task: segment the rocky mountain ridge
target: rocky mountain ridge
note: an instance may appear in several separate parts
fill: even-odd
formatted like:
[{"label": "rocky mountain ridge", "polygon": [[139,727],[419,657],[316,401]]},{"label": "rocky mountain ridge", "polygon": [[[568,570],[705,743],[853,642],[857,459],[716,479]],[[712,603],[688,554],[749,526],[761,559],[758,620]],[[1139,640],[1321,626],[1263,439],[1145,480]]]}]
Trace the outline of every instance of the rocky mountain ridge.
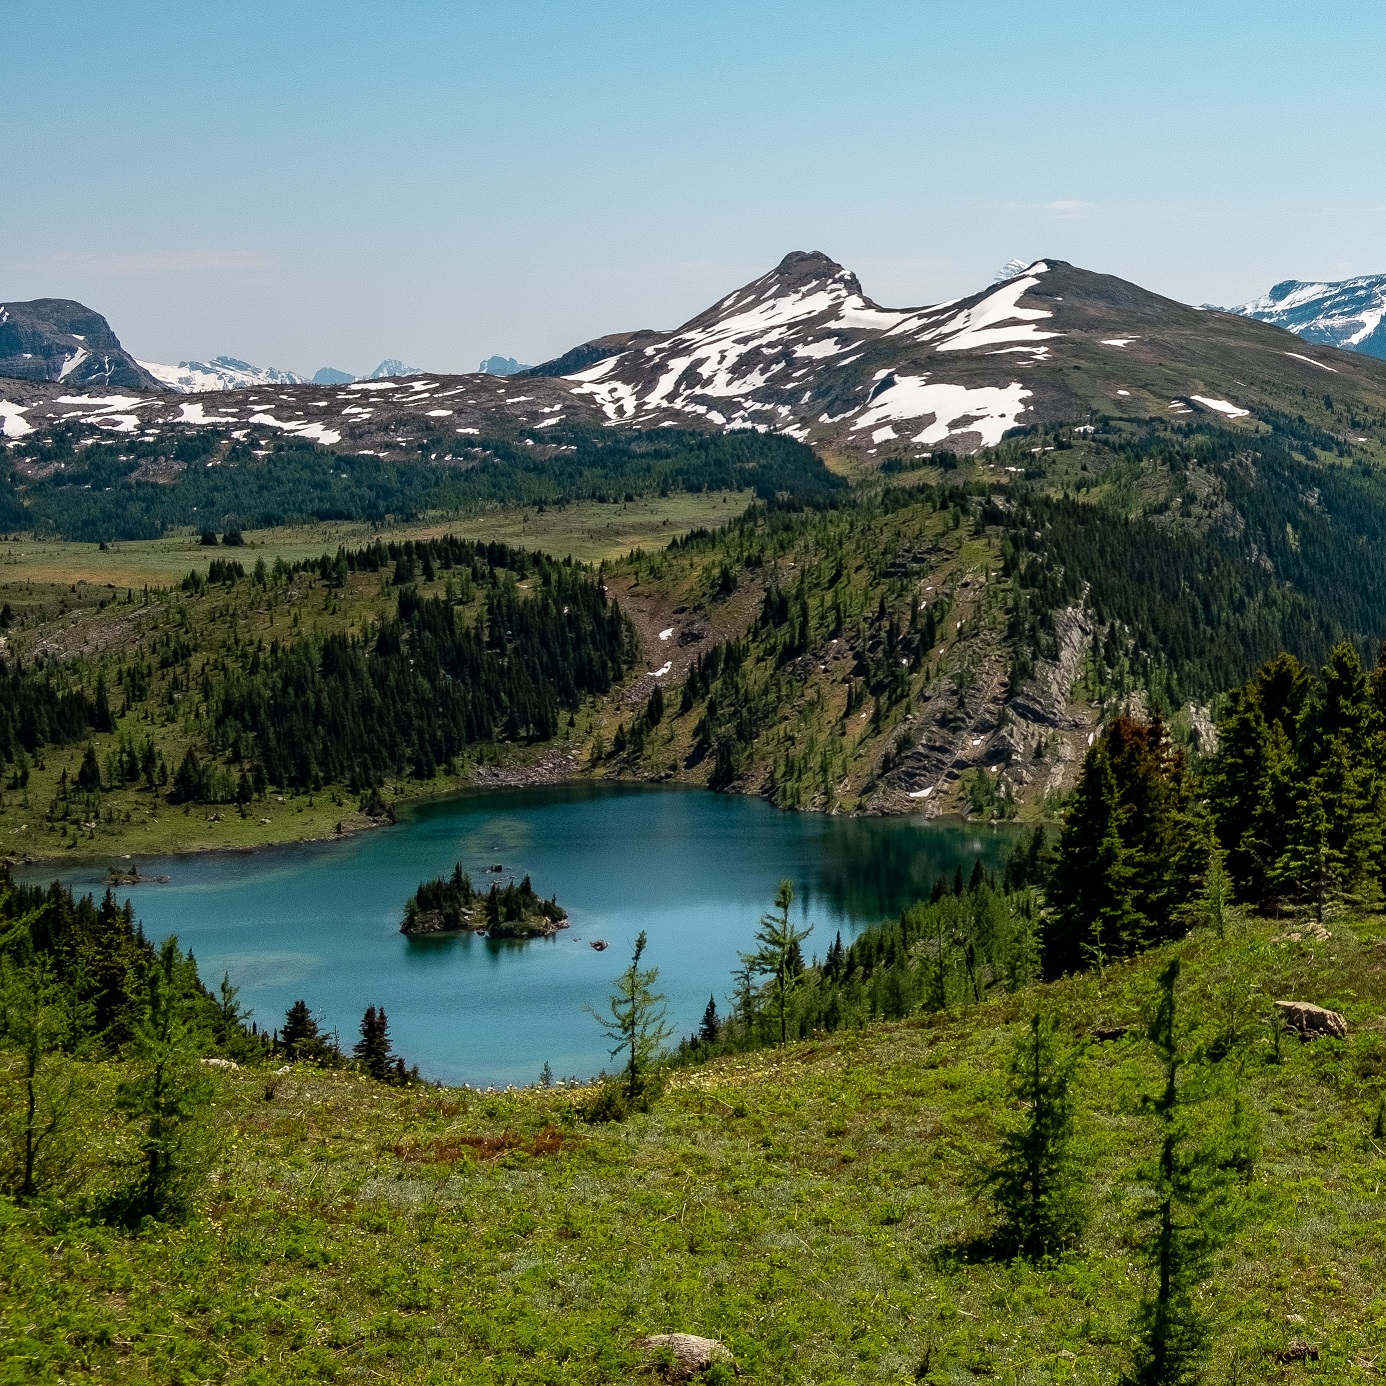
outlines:
[{"label": "rocky mountain ridge", "polygon": [[0,303],[0,375],[36,382],[62,382],[70,389],[91,386],[156,391],[161,383],[125,351],[104,317],[74,300],[50,299]]},{"label": "rocky mountain ridge", "polygon": [[[1311,343],[1251,316],[1182,305],[1114,277],[1045,259],[966,298],[918,308],[886,309],[866,297],[855,274],[820,253],[793,252],[772,270],[670,332],[643,330],[599,337],[521,375],[415,373],[396,360],[348,386],[268,380],[220,393],[216,406],[173,405],[166,394],[78,396],[65,376],[30,374],[51,384],[21,397],[7,385],[5,428],[10,439],[53,423],[129,432],[181,425],[220,428],[239,438],[291,433],[346,451],[452,460],[473,436],[517,433],[542,448],[556,425],[647,429],[668,427],[769,432],[801,440],[850,467],[913,466],[937,452],[966,454],[994,444],[1013,428],[1106,417],[1253,419],[1268,412],[1314,414],[1346,437],[1386,436],[1386,365],[1369,356]],[[1347,405],[1347,416],[1328,420],[1326,396]]]}]

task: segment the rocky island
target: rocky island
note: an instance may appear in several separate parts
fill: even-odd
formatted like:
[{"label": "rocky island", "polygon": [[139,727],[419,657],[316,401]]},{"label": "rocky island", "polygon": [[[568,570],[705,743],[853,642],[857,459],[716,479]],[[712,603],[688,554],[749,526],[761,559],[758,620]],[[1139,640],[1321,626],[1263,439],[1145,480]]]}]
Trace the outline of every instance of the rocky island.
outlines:
[{"label": "rocky island", "polygon": [[407,903],[400,931],[410,938],[466,931],[494,937],[519,939],[550,936],[568,926],[566,913],[553,898],[545,900],[537,895],[527,874],[518,885],[493,883],[488,891],[477,890],[459,863],[450,876],[422,882]]}]

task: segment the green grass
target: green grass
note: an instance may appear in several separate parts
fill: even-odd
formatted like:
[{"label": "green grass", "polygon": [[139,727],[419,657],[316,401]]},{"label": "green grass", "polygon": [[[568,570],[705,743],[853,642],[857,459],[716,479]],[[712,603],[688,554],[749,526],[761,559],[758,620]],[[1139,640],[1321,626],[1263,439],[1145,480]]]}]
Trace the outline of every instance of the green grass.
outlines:
[{"label": "green grass", "polygon": [[357,549],[382,537],[386,542],[452,533],[473,539],[496,540],[590,562],[619,558],[635,547],[658,547],[698,526],[716,526],[742,511],[752,498],[752,492],[719,492],[679,493],[614,503],[576,502],[561,507],[507,507],[378,528],[363,522],[329,522],[246,532],[247,548],[225,551],[201,546],[198,534],[183,533],[158,539],[115,542],[104,552],[97,544],[23,537],[0,541],[0,585],[27,583],[127,587],[159,586],[177,583],[194,567],[204,570],[211,556],[237,557],[248,569],[261,555],[271,565],[277,556],[288,564],[334,552],[339,545]]},{"label": "green grass", "polygon": [[[128,1235],[49,1208],[0,1203],[0,1382],[612,1382],[642,1380],[631,1340],[644,1332],[690,1331],[727,1341],[750,1382],[1113,1382],[1128,1352],[1132,1312],[1147,1282],[1135,1235],[1136,1169],[1155,1139],[1139,1098],[1156,1083],[1151,1047],[1139,1036],[1092,1046],[1080,1087],[1093,1223],[1083,1247],[1048,1270],[969,1259],[963,1249],[987,1224],[966,1190],[978,1158],[995,1138],[1002,1053],[1018,1021],[1038,999],[1057,1007],[1071,1028],[1141,1023],[1162,953],[1090,976],[969,1009],[677,1071],[653,1112],[615,1127],[582,1123],[583,1091],[389,1090],[352,1075],[295,1068],[268,1097],[264,1072],[219,1078],[220,1156],[192,1221]],[[1225,1090],[1236,1076],[1261,1125],[1260,1157],[1240,1202],[1238,1225],[1203,1293],[1215,1327],[1209,1382],[1373,1382],[1386,1329],[1381,1191],[1386,1155],[1368,1134],[1386,1075],[1386,928],[1376,919],[1334,923],[1329,942],[1292,941],[1288,924],[1238,923],[1225,943],[1204,935],[1185,943],[1184,1014],[1200,1016],[1191,1044],[1207,1044],[1235,1018],[1243,1038],[1220,1063],[1197,1066],[1189,1076]],[[1277,1064],[1263,1018],[1280,995],[1339,1007],[1353,1027],[1347,1042],[1287,1043]],[[87,1157],[95,1161],[115,1137],[93,1117]],[[1285,1366],[1275,1358],[1299,1339],[1318,1359]]]}]

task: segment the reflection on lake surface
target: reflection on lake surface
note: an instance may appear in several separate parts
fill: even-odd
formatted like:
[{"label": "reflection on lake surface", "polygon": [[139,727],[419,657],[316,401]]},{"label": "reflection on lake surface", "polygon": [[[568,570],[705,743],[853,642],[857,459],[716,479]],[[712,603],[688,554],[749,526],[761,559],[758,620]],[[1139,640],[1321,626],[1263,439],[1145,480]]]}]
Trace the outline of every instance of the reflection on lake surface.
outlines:
[{"label": "reflection on lake surface", "polygon": [[[584,1007],[602,1003],[642,927],[680,1035],[693,1031],[711,993],[724,1011],[732,971],[783,876],[796,882],[798,916],[815,927],[805,952],[822,954],[839,928],[845,937],[927,894],[938,875],[970,870],[976,857],[996,867],[1011,838],[985,827],[908,818],[840,818],[781,812],[759,800],[689,789],[583,783],[546,788],[479,792],[419,806],[394,825],[340,841],[268,849],[253,854],[168,857],[141,864],[146,874],[168,874],[172,882],[124,888],[151,938],[177,933],[211,986],[228,970],[261,1027],[276,1027],[289,1003],[302,996],[349,1049],[366,1005],[384,1005],[396,1049],[431,1079],[479,1084],[532,1083],[547,1060],[559,1076],[592,1074],[610,1063],[602,1034]],[[553,939],[501,944],[467,936],[409,941],[397,933],[404,903],[421,880],[449,872],[457,860],[481,884],[492,862],[560,900],[572,924]],[[100,889],[105,873],[96,866],[62,873],[78,889]],[[49,879],[42,868],[30,868],[25,879]],[[589,946],[599,938],[611,945],[602,953]]]}]

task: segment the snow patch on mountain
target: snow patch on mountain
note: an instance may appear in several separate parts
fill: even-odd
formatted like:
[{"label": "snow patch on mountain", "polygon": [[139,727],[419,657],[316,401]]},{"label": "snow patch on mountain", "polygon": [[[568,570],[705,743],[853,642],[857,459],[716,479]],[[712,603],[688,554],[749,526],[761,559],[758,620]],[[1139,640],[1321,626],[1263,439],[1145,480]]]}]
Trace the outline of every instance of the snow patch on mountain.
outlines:
[{"label": "snow patch on mountain", "polygon": [[0,398],[0,436],[13,439],[17,439],[33,432],[33,426],[22,417],[31,406],[23,406]]},{"label": "snow patch on mountain", "polygon": [[1062,334],[1038,330],[1033,323],[1054,316],[1051,310],[1020,308],[1019,299],[1028,290],[1039,285],[1038,273],[1048,271],[1042,262],[1023,277],[1009,282],[939,326],[920,333],[920,341],[935,341],[937,351],[959,351],[995,346],[1005,342],[1039,342]]},{"label": "snow patch on mountain", "polygon": [[902,376],[889,379],[850,426],[853,432],[892,421],[914,420],[932,416],[934,421],[910,441],[928,446],[937,444],[952,436],[974,433],[980,436],[982,447],[995,446],[1009,429],[1017,426],[1019,415],[1029,408],[1024,402],[1032,393],[1016,381],[1004,387],[969,387],[941,382],[929,383],[927,376]]},{"label": "snow patch on mountain", "polygon": [[1194,394],[1190,396],[1193,401],[1208,409],[1225,415],[1230,418],[1247,416],[1251,411],[1239,407],[1227,401]]}]

